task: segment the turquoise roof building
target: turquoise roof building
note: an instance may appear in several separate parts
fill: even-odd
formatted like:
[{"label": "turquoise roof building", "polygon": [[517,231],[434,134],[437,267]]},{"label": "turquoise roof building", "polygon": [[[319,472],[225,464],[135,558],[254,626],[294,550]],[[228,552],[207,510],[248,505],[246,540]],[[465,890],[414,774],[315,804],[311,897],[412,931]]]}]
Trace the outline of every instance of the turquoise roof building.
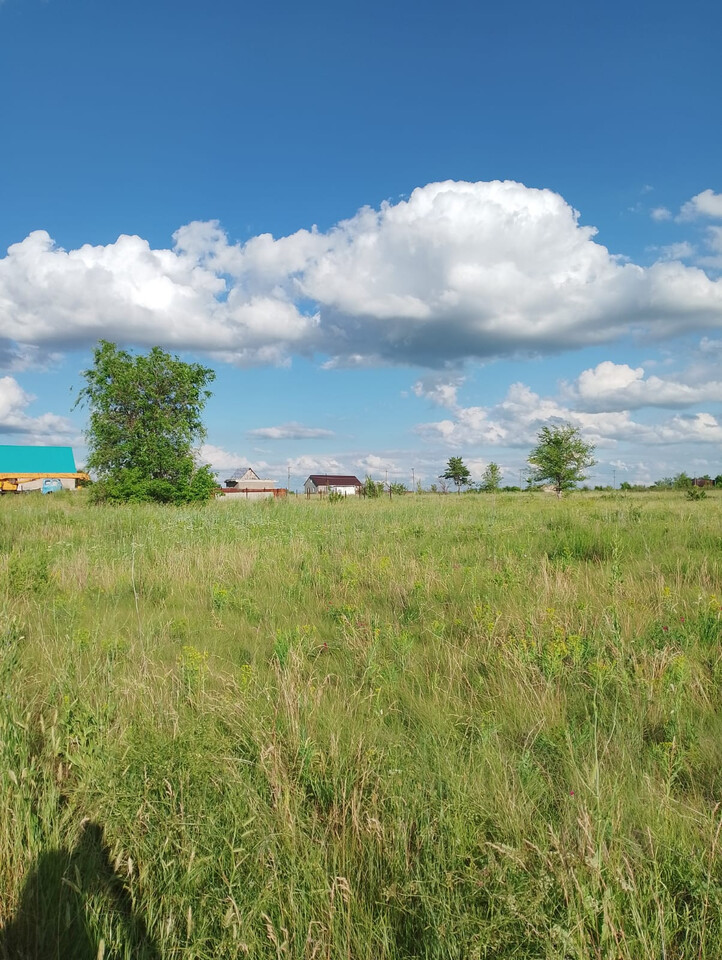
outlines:
[{"label": "turquoise roof building", "polygon": [[68,446],[36,446],[14,445],[0,445],[0,474],[54,474],[73,473],[77,471],[72,448]]}]

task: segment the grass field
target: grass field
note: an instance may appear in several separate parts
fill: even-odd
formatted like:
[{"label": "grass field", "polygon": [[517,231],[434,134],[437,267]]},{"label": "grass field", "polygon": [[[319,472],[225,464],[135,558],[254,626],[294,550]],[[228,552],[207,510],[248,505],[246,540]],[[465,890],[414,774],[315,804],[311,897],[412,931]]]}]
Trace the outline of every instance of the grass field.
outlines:
[{"label": "grass field", "polygon": [[65,958],[426,958],[625,958],[717,960],[722,956],[722,495],[694,503],[671,494],[579,494],[560,502],[540,494],[417,496],[379,501],[211,505],[205,508],[89,507],[83,494],[2,498],[0,517],[0,957]]}]

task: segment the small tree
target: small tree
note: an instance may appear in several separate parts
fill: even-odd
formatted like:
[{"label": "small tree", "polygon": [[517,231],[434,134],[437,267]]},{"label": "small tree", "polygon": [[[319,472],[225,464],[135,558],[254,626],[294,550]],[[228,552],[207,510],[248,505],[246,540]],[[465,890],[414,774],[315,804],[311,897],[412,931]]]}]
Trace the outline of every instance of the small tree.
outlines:
[{"label": "small tree", "polygon": [[672,483],[675,490],[686,490],[693,485],[692,479],[685,472],[681,472],[673,478]]},{"label": "small tree", "polygon": [[95,500],[180,502],[202,501],[212,497],[217,485],[209,467],[196,465],[193,450],[205,435],[201,414],[210,393],[206,387],[216,377],[212,370],[197,364],[186,363],[155,346],[147,355],[133,355],[109,342],[101,340],[94,352],[94,365],[83,372],[85,383],[75,404],[87,406],[90,413],[86,435],[90,452],[86,465],[99,476],[93,491]]},{"label": "small tree", "polygon": [[374,481],[370,475],[367,475],[362,488],[363,495],[370,498],[378,498],[382,495],[384,486],[383,481]]},{"label": "small tree", "polygon": [[452,457],[448,461],[446,471],[441,475],[441,479],[453,481],[457,488],[459,494],[463,485],[468,485],[471,481],[471,474],[469,469],[464,463],[462,457]]},{"label": "small tree", "polygon": [[587,479],[583,471],[597,462],[593,459],[594,445],[584,441],[579,430],[568,423],[543,427],[537,435],[537,445],[531,452],[527,460],[533,469],[530,480],[534,484],[549,482],[553,484],[557,497],[561,498],[563,491],[574,488],[577,483]]},{"label": "small tree", "polygon": [[486,492],[496,492],[500,488],[502,476],[499,466],[494,462],[490,462],[485,469],[482,475],[481,485],[481,489]]}]

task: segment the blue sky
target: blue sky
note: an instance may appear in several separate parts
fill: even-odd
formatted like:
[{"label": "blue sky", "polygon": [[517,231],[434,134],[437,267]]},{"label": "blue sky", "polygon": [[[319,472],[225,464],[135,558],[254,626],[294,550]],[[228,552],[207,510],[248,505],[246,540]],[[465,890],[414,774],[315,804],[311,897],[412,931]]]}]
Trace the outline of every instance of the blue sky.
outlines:
[{"label": "blue sky", "polygon": [[217,375],[203,454],[222,473],[244,464],[296,486],[317,469],[432,481],[450,455],[462,455],[477,474],[493,459],[513,482],[540,426],[555,417],[572,421],[598,446],[594,481],[648,480],[678,472],[722,474],[722,118],[719,45],[722,8],[709,2],[624,4],[370,2],[357,7],[327,2],[99,3],[93,0],[5,0],[0,3],[0,66],[3,142],[0,165],[0,442],[72,443],[82,461],[84,413],[72,410],[73,396],[99,336],[142,350],[154,344],[213,366]]}]

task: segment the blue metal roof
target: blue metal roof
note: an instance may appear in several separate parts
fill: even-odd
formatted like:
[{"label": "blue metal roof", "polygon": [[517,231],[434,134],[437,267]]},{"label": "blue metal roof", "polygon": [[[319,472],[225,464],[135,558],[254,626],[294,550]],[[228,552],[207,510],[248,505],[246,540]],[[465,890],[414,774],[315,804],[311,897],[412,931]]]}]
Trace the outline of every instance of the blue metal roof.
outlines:
[{"label": "blue metal roof", "polygon": [[46,446],[0,445],[0,473],[75,473],[76,469],[72,447]]}]

